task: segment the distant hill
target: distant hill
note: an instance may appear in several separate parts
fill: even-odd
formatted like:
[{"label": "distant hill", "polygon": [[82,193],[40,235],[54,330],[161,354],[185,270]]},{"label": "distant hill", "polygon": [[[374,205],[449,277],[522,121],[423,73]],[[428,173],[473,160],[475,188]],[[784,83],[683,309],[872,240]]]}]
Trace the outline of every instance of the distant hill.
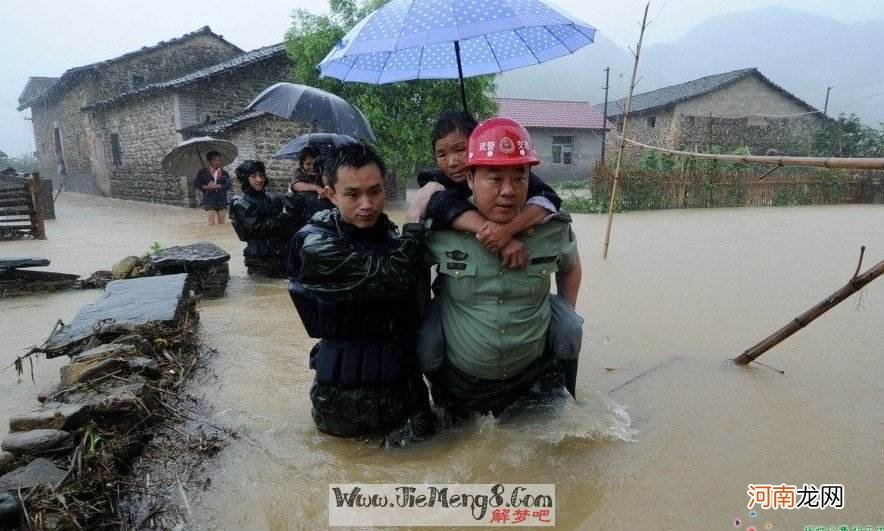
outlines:
[{"label": "distant hill", "polygon": [[628,90],[629,77],[631,73],[633,58],[629,52],[619,47],[600,33],[596,37],[596,42],[579,50],[575,54],[562,57],[542,64],[503,73],[497,77],[497,95],[505,97],[570,100],[577,101],[602,102],[604,97],[605,67],[611,66],[611,98],[614,99]]},{"label": "distant hill", "polygon": [[[856,24],[847,24],[822,16],[776,7],[717,16],[702,23],[675,42],[648,46],[643,50],[639,73],[641,80],[636,91],[643,92],[708,75],[749,67],[756,67],[774,82],[819,109],[823,108],[827,86],[833,86],[829,106],[830,116],[853,112],[871,126],[884,121],[884,71],[880,68],[884,57],[884,19]],[[498,77],[498,94],[502,96],[548,99],[575,99],[599,103],[603,100],[604,66],[612,66],[611,100],[626,96],[633,55],[601,36],[597,42],[571,56],[521,70],[504,73]]]}]

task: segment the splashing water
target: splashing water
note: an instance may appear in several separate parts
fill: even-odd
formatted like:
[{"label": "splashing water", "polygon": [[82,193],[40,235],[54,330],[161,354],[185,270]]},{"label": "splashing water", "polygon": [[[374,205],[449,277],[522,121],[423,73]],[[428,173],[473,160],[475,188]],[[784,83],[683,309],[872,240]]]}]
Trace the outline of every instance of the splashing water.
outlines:
[{"label": "splashing water", "polygon": [[548,400],[531,402],[520,405],[517,411],[507,411],[498,418],[488,415],[482,417],[479,421],[479,433],[488,433],[494,430],[503,430],[511,432],[518,432],[529,438],[553,444],[561,443],[567,439],[587,441],[618,441],[634,442],[637,433],[625,408],[610,398],[595,391],[587,397],[576,401],[569,396],[563,396]]}]

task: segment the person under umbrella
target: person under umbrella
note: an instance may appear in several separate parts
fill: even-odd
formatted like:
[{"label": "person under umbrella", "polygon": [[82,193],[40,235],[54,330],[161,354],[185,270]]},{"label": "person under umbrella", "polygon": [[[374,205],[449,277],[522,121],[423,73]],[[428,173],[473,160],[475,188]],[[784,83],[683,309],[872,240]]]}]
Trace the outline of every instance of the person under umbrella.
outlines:
[{"label": "person under umbrella", "polygon": [[227,211],[227,194],[231,187],[230,175],[222,168],[223,162],[223,156],[217,151],[211,151],[206,154],[206,167],[202,168],[197,172],[194,182],[194,186],[202,195],[201,206],[208,212],[208,225],[224,224]]},{"label": "person under umbrella", "polygon": [[236,174],[241,186],[242,194],[235,197],[231,202],[230,208],[233,227],[239,239],[247,244],[243,252],[245,264],[250,275],[256,274],[273,277],[278,277],[284,274],[289,242],[292,236],[303,224],[304,199],[295,194],[286,194],[285,198],[266,191],[267,181],[265,164],[258,160],[246,160],[236,168]]},{"label": "person under umbrella", "polygon": [[320,176],[316,170],[314,164],[321,151],[317,147],[308,145],[302,149],[298,155],[299,166],[295,169],[293,182],[290,186],[291,191],[302,193],[311,193],[313,198],[317,196],[324,197],[324,191]]},{"label": "person under umbrella", "polygon": [[[489,252],[497,253],[502,266],[512,269],[525,269],[530,257],[521,238],[556,216],[561,205],[560,197],[532,171],[529,171],[526,206],[505,224],[485,218],[470,199],[473,193],[467,184],[469,139],[477,125],[476,121],[465,111],[446,111],[439,116],[432,132],[432,147],[437,169],[423,171],[417,176],[418,184],[422,187],[415,196],[408,214],[413,219],[431,218],[433,230],[459,230],[475,234],[477,239]],[[558,304],[554,304],[550,322],[549,336],[554,353],[570,347],[573,351],[575,322],[581,318],[572,316],[572,312]],[[564,371],[568,391],[576,397],[576,361],[559,361]],[[425,331],[433,337],[432,327],[438,324],[434,322],[427,322]],[[427,321],[434,310],[429,308]],[[569,352],[560,355],[572,356],[574,352]]]},{"label": "person under umbrella", "polygon": [[[576,367],[575,352],[559,352],[548,342],[553,304],[550,294],[551,277],[555,277],[560,305],[572,311],[576,304],[582,273],[575,235],[571,229],[569,215],[560,214],[521,236],[531,258],[527,267],[520,269],[501,268],[497,254],[490,252],[471,234],[458,231],[432,231],[425,241],[428,263],[437,264],[442,335],[446,343],[439,366],[432,368],[421,365],[431,384],[433,401],[456,420],[491,411],[496,417],[516,405],[539,400],[545,403],[563,397],[567,385],[564,364]],[[540,163],[529,134],[521,125],[511,119],[499,117],[487,120],[478,125],[469,137],[465,165],[466,179],[479,213],[489,221],[505,224],[513,220],[527,205],[530,168]]]},{"label": "person under umbrella", "polygon": [[305,221],[309,221],[315,213],[335,207],[328,197],[328,179],[333,169],[338,151],[341,147],[356,144],[356,140],[351,137],[343,135],[337,135],[339,143],[319,143],[306,146],[299,154],[299,162],[303,157],[302,170],[296,170],[296,178],[290,187],[291,193],[298,193],[306,199],[305,214]]},{"label": "person under umbrella", "polygon": [[289,294],[309,336],[320,340],[310,353],[310,367],[316,372],[310,394],[314,422],[321,432],[340,437],[362,437],[383,436],[388,445],[397,446],[424,439],[433,433],[435,427],[426,387],[415,365],[414,354],[416,325],[414,308],[415,266],[424,232],[418,225],[406,226],[402,235],[384,213],[386,172],[384,161],[370,146],[357,144],[340,148],[328,176],[328,195],[337,207],[317,214],[294,237],[289,256]]},{"label": "person under umbrella", "polygon": [[510,267],[524,267],[526,258],[524,250],[516,235],[541,223],[559,211],[561,200],[554,190],[532,171],[529,175],[527,205],[519,214],[506,224],[492,222],[480,215],[476,207],[469,199],[472,193],[467,184],[467,154],[468,139],[478,123],[465,111],[448,111],[440,114],[432,132],[431,145],[437,169],[422,171],[417,178],[418,184],[421,188],[415,197],[412,208],[419,218],[432,218],[434,230],[456,229],[474,233],[479,241],[491,252],[500,253],[503,265]]}]

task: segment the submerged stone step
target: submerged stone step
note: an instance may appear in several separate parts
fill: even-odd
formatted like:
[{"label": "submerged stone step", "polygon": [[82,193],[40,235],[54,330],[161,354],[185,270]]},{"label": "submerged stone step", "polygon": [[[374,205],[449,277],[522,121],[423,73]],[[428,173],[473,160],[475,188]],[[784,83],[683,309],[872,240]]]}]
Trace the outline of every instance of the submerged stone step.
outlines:
[{"label": "submerged stone step", "polygon": [[0,451],[0,474],[4,474],[10,470],[12,466],[15,461],[15,457],[12,453],[5,451]]},{"label": "submerged stone step", "polygon": [[13,432],[8,434],[0,444],[0,448],[16,455],[28,455],[46,452],[65,447],[70,445],[70,434],[65,431],[53,429],[37,429],[24,432]]},{"label": "submerged stone step", "polygon": [[186,287],[187,274],[175,274],[109,282],[102,297],[95,302],[84,307],[77,313],[72,322],[55,331],[43,347],[50,358],[63,354],[81,342],[104,330],[135,329],[148,323],[172,325],[177,324],[183,313],[188,294]]},{"label": "submerged stone step", "polygon": [[166,248],[159,251],[150,258],[157,268],[164,272],[175,269],[182,271],[191,267],[206,267],[230,261],[230,254],[211,242],[199,242],[194,244]]},{"label": "submerged stone step", "polygon": [[58,467],[50,460],[43,458],[37,458],[26,465],[16,469],[0,477],[0,492],[9,491],[16,491],[20,488],[27,489],[42,485],[47,486],[54,486],[60,482],[65,476],[66,472]]},{"label": "submerged stone step", "polygon": [[83,425],[88,418],[88,412],[83,404],[66,404],[58,402],[49,402],[39,409],[25,414],[13,416],[9,422],[9,432],[22,432],[39,429],[50,429],[72,431]]},{"label": "submerged stone step", "polygon": [[45,267],[50,265],[50,260],[45,258],[31,257],[0,257],[0,270],[5,269],[13,269],[35,267]]},{"label": "submerged stone step", "polygon": [[188,284],[194,292],[209,297],[223,297],[229,278],[229,265],[230,255],[217,245],[207,242],[199,242],[194,244],[172,247],[161,250],[151,257],[152,264],[164,275],[184,272],[189,273]]}]

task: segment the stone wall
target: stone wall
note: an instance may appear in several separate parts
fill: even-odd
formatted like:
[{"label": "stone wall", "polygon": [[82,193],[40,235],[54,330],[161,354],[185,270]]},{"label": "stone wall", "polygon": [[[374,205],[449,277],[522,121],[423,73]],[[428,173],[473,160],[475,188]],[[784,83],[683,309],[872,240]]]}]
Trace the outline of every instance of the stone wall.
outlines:
[{"label": "stone wall", "polygon": [[171,43],[140,54],[136,54],[129,58],[103,66],[95,76],[98,88],[95,101],[105,100],[146,85],[177,78],[197,70],[226,61],[243,53],[234,46],[212,35],[197,35],[182,42]]},{"label": "stone wall", "polygon": [[278,57],[224,74],[217,75],[210,79],[184,88],[179,91],[181,99],[192,102],[187,112],[181,115],[181,128],[236,115],[244,111],[247,104],[264,89],[275,83],[290,80],[291,61],[283,54]]},{"label": "stone wall", "polygon": [[[676,121],[671,110],[661,109],[653,112],[637,114],[630,116],[628,126],[627,137],[649,145],[672,148],[673,144],[673,139],[676,135]],[[615,165],[617,160],[619,145],[619,137],[612,131],[607,136],[606,161],[609,166]],[[627,144],[624,153],[624,162],[629,165],[637,163],[643,155],[643,149]],[[617,133],[622,129],[622,117],[616,121]]]},{"label": "stone wall", "polygon": [[[124,105],[94,112],[96,124],[102,132],[100,136],[110,177],[111,195],[116,198],[181,205],[185,206],[189,204],[186,178],[168,176],[161,168],[162,158],[179,142],[179,136],[175,128],[173,96],[168,93],[130,101]],[[120,164],[113,164],[111,138],[114,133],[119,135]]]},{"label": "stone wall", "polygon": [[[237,165],[244,160],[251,159],[260,160],[265,163],[270,184],[270,188],[275,191],[285,192],[293,177],[294,171],[298,164],[298,160],[272,160],[272,155],[288,142],[299,135],[309,132],[309,128],[303,124],[286,120],[273,116],[263,116],[229,132],[225,137],[230,139],[238,147],[239,155],[229,169],[232,177]],[[234,190],[239,191],[238,184],[234,184]]]},{"label": "stone wall", "polygon": [[673,144],[677,149],[706,151],[710,145],[720,147],[723,152],[731,152],[744,146],[749,148],[751,155],[763,155],[772,149],[788,155],[807,156],[811,151],[814,134],[820,125],[819,119],[809,116],[790,118],[769,118],[753,117],[732,119],[703,116],[680,116],[676,127],[677,137]]},{"label": "stone wall", "polygon": [[92,142],[86,115],[79,110],[86,104],[95,92],[91,80],[84,80],[72,87],[61,97],[50,102],[33,104],[31,111],[36,147],[41,173],[44,177],[52,179],[56,186],[60,185],[61,179],[56,151],[54,132],[56,126],[59,130],[66,175],[65,181],[66,189],[94,193],[93,167],[91,153]]},{"label": "stone wall", "polygon": [[678,104],[675,109],[676,114],[699,116],[707,116],[711,113],[718,117],[741,117],[751,115],[784,115],[806,113],[808,109],[755,76],[748,76],[730,85],[698,97],[692,98]]}]

